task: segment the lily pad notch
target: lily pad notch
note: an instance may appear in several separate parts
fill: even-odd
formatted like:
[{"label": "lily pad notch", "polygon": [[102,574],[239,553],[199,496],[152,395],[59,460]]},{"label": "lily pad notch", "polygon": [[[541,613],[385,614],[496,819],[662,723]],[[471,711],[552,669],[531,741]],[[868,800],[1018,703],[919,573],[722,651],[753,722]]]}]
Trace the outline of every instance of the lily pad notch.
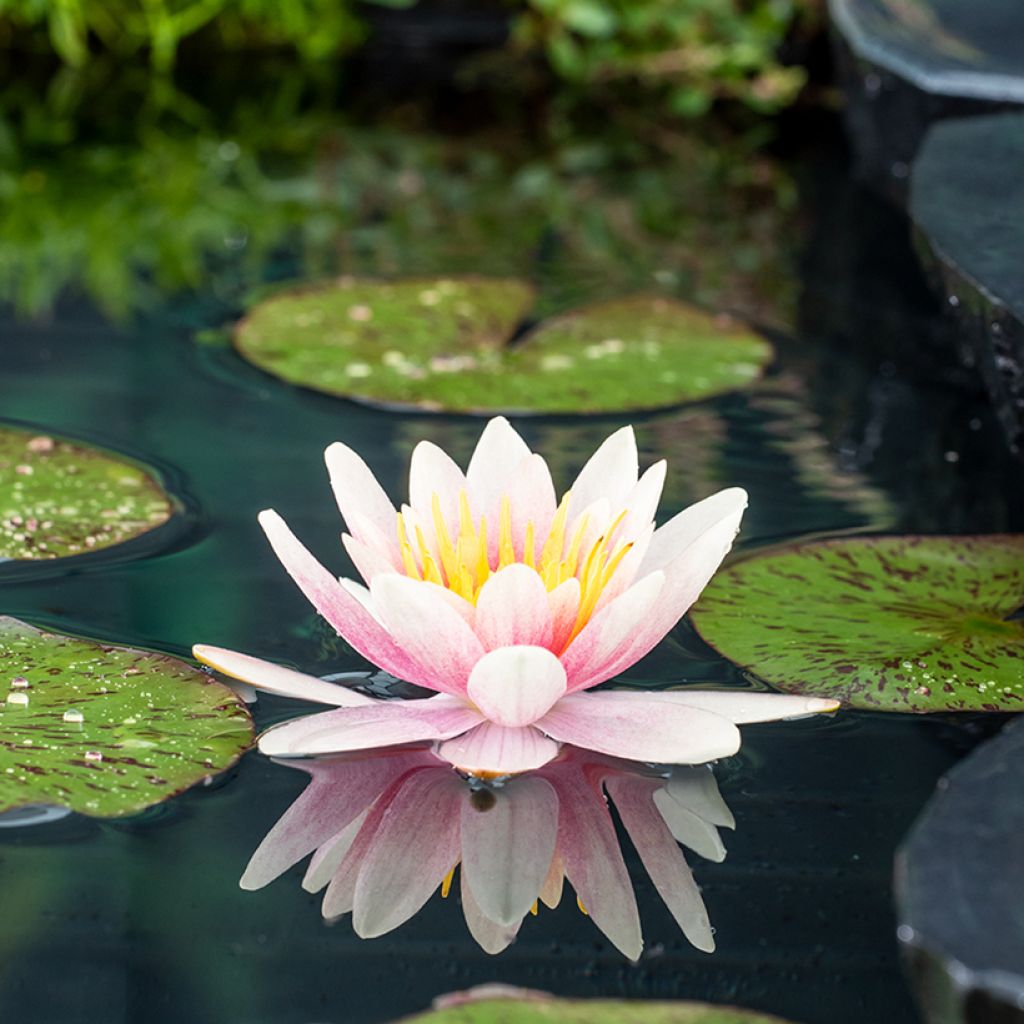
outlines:
[{"label": "lily pad notch", "polygon": [[901,712],[1024,711],[1024,535],[863,537],[780,546],[740,559],[716,575],[690,614],[698,631],[719,652],[781,690],[831,697],[857,708]]},{"label": "lily pad notch", "polygon": [[162,802],[230,766],[253,744],[253,723],[248,711],[230,688],[179,659],[147,651],[104,644],[39,629],[4,615],[0,626],[0,812],[33,804],[60,806],[94,817],[110,817],[135,813]]},{"label": "lily pad notch", "polygon": [[294,384],[375,405],[464,413],[572,414],[653,410],[704,399],[747,386],[761,375],[774,354],[771,345],[749,327],[661,295],[634,295],[581,308],[541,322],[519,337],[516,333],[535,304],[535,290],[523,280],[475,277],[395,280],[346,279],[277,294],[257,304],[234,329],[233,342],[242,356],[269,373]]},{"label": "lily pad notch", "polygon": [[137,537],[167,523],[177,507],[150,470],[126,457],[42,431],[0,424],[0,560],[29,561],[49,560],[103,550]]}]

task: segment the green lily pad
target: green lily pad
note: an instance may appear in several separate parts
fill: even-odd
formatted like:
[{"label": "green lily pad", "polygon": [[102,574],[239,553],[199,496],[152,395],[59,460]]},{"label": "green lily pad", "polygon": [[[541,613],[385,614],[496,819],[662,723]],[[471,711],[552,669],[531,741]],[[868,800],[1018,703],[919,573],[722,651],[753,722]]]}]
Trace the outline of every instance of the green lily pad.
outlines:
[{"label": "green lily pad", "polygon": [[174,512],[172,501],[146,469],[120,456],[51,435],[0,425],[0,560],[47,560],[106,548],[140,535],[166,522]]},{"label": "green lily pad", "polygon": [[955,711],[1024,711],[1024,619],[1019,614],[1024,602],[1024,535],[995,536],[869,537],[790,545],[740,559],[716,576],[693,609],[693,620],[700,634],[720,652],[782,690],[832,697],[859,708],[925,713]]},{"label": "green lily pad", "polygon": [[42,631],[8,616],[0,619],[0,811],[38,803],[62,806],[95,817],[109,817],[133,813],[163,801],[233,763],[252,743],[253,730],[250,716],[232,690],[178,659],[141,650],[112,646]]},{"label": "green lily pad", "polygon": [[456,1004],[404,1019],[402,1024],[787,1024],[780,1018],[752,1011],[704,1003],[667,1001],[562,999],[537,993],[525,998],[498,998],[450,997]]},{"label": "green lily pad", "polygon": [[475,278],[387,282],[359,280],[277,295],[262,302],[236,327],[234,341],[241,353],[260,367],[292,383],[375,404],[461,412],[577,413],[653,409],[705,398],[746,385],[759,376],[773,354],[769,343],[746,327],[660,296],[634,296],[587,307],[544,322],[511,345],[509,341],[533,303],[533,290],[522,281]]}]

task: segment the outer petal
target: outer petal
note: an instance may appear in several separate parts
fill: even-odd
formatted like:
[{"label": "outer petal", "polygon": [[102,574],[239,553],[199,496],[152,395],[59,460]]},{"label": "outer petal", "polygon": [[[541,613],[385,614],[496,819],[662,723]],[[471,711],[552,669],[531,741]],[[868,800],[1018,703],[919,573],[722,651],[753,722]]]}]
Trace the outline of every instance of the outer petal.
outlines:
[{"label": "outer petal", "polygon": [[508,646],[489,652],[476,663],[469,678],[467,694],[488,720],[504,726],[525,726],[541,718],[566,691],[566,674],[557,657],[544,648],[532,646]]},{"label": "outer petal", "polygon": [[465,772],[508,774],[530,771],[550,762],[559,753],[559,744],[531,726],[519,727],[507,727],[485,722],[465,733],[440,744],[437,751],[439,756]]},{"label": "outer petal", "polygon": [[620,851],[614,827],[603,798],[586,780],[582,770],[567,768],[546,775],[555,787],[560,806],[558,848],[566,875],[594,923],[625,956],[634,960],[639,958],[643,946],[639,917],[632,885]]},{"label": "outer petal", "polygon": [[611,677],[618,669],[609,668],[620,662],[622,650],[630,647],[633,637],[644,628],[659,601],[664,582],[663,574],[653,573],[634,584],[596,613],[564,652],[561,659],[569,680],[569,693],[593,686]]},{"label": "outer petal", "polygon": [[656,531],[641,571],[646,572],[663,569],[722,522],[732,524],[734,537],[748,502],[747,492],[741,488],[729,488],[718,492],[683,510]]},{"label": "outer petal", "polygon": [[466,731],[483,720],[480,714],[457,699],[441,695],[426,700],[406,701],[375,701],[373,706],[338,710],[305,716],[271,728],[259,738],[259,751],[272,756],[295,757],[368,749],[421,741],[446,739]]},{"label": "outer petal", "polygon": [[627,510],[627,514],[617,532],[616,539],[634,540],[653,524],[665,482],[667,467],[665,460],[661,460],[648,468],[625,499],[624,506]]},{"label": "outer petal", "polygon": [[462,905],[464,917],[471,935],[484,952],[493,955],[500,953],[510,945],[516,938],[521,922],[517,921],[509,926],[498,924],[486,917],[477,905],[466,881],[465,871],[462,871],[460,880]]},{"label": "outer petal", "polygon": [[475,620],[475,632],[486,651],[517,644],[550,647],[553,634],[552,618],[547,589],[536,571],[525,565],[513,563],[487,579],[480,591],[477,602]]},{"label": "outer petal", "polygon": [[398,777],[429,756],[419,752],[355,761],[337,761],[325,760],[291,765],[311,775],[311,782],[279,820],[254,853],[240,882],[242,889],[261,888],[335,835],[366,809]]},{"label": "outer petal", "polygon": [[571,513],[574,514],[601,498],[606,498],[613,507],[620,508],[637,483],[639,461],[635,437],[632,426],[625,426],[608,437],[587,462],[571,487],[572,499]]},{"label": "outer petal", "polygon": [[631,760],[650,762],[696,764],[734,754],[740,747],[740,734],[735,725],[724,718],[706,711],[649,699],[646,693],[638,692],[627,694],[635,700],[621,700],[626,694],[615,694],[613,700],[606,699],[609,694],[598,692],[567,696],[558,702],[535,726],[553,738],[583,748]]},{"label": "outer petal", "polygon": [[342,707],[370,706],[377,703],[374,699],[351,689],[241,653],[209,645],[198,644],[193,647],[193,654],[196,659],[232,678],[244,681],[260,690],[302,700]]},{"label": "outer petal", "polygon": [[397,574],[374,577],[371,586],[373,602],[381,619],[395,640],[416,664],[416,678],[410,680],[445,693],[464,693],[472,668],[486,652],[466,620],[446,602],[438,600],[432,586]]},{"label": "outer petal", "polygon": [[713,825],[731,828],[735,828],[735,818],[722,797],[713,772],[709,765],[700,766],[680,766],[673,769],[663,791],[671,799]]},{"label": "outer petal", "polygon": [[[429,441],[420,441],[413,451],[410,468],[409,499],[410,505],[427,524],[433,523],[432,505],[434,494],[438,496],[443,517],[450,534],[457,530],[459,493],[467,487],[465,476],[456,464],[441,448]],[[429,534],[435,534],[431,524]]]},{"label": "outer petal", "polygon": [[387,537],[392,538],[395,534],[396,509],[362,458],[351,449],[340,442],[335,442],[326,449],[324,457],[329,473],[330,481],[339,509],[351,533],[365,543],[369,543],[352,513],[364,517]]},{"label": "outer petal", "polygon": [[464,793],[461,816],[462,876],[483,914],[498,925],[512,926],[521,921],[536,900],[548,873],[555,850],[560,806],[554,790],[542,777],[512,779],[501,790]]},{"label": "outer petal", "polygon": [[302,886],[307,892],[316,893],[322,890],[330,881],[344,860],[352,846],[369,813],[369,808],[315,850],[303,879]]},{"label": "outer petal", "polygon": [[362,862],[354,892],[353,927],[362,938],[371,938],[384,934],[405,922],[419,910],[459,859],[460,805],[466,785],[452,770],[431,768],[408,776],[387,807]]},{"label": "outer petal", "polygon": [[607,779],[606,785],[622,820],[653,883],[682,930],[692,944],[703,951],[713,952],[715,945],[705,906],[689,869],[678,847],[652,803],[651,791],[659,783],[655,780],[612,776]]},{"label": "outer petal", "polygon": [[524,458],[531,454],[531,449],[504,416],[498,416],[489,420],[481,434],[470,460],[466,475],[468,484],[474,493],[497,491],[502,487],[509,467],[514,466]]},{"label": "outer petal", "polygon": [[325,569],[297,539],[277,513],[267,509],[260,513],[259,520],[275,552],[289,574],[321,615],[364,657],[389,673],[412,682],[421,682],[418,666],[357,600],[345,591],[336,578]]},{"label": "outer petal", "polygon": [[798,718],[837,710],[840,705],[837,700],[786,694],[733,690],[684,690],[650,691],[606,690],[594,695],[610,703],[621,701],[625,708],[637,700],[691,708],[712,713],[736,724],[745,724]]}]

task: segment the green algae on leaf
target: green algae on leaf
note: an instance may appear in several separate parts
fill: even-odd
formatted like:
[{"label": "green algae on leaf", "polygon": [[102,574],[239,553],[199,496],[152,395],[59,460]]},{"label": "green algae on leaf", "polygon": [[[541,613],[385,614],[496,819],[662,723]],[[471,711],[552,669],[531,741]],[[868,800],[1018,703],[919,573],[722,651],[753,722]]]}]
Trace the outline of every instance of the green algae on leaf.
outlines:
[{"label": "green algae on leaf", "polygon": [[103,549],[140,535],[168,521],[174,510],[171,500],[145,468],[112,453],[44,433],[4,425],[0,427],[0,560],[46,560]]},{"label": "green algae on leaf", "polygon": [[742,558],[716,575],[691,612],[699,633],[720,652],[781,690],[832,697],[859,708],[920,713],[958,711],[1024,711],[1024,619],[1018,614],[1024,603],[1024,535],[867,537],[789,545]]},{"label": "green algae on leaf", "polygon": [[40,803],[62,806],[91,816],[108,817],[133,813],[167,799],[208,776],[229,767],[252,743],[252,719],[231,689],[178,659],[145,651],[102,644],[60,634],[48,633],[9,617],[0,617],[0,811]]},{"label": "green algae on leaf", "polygon": [[732,1007],[693,1002],[587,999],[563,999],[530,992],[526,998],[474,998],[470,995],[467,1000],[404,1019],[400,1024],[787,1024],[782,1019],[762,1013]]},{"label": "green algae on leaf", "polygon": [[352,280],[272,297],[257,305],[235,330],[235,342],[242,354],[264,369],[292,383],[372,403],[459,412],[579,413],[655,409],[705,398],[747,385],[760,375],[773,353],[767,341],[742,325],[661,296],[633,296],[586,307],[546,321],[512,344],[513,333],[533,304],[531,287],[516,280],[454,278],[392,282]]}]

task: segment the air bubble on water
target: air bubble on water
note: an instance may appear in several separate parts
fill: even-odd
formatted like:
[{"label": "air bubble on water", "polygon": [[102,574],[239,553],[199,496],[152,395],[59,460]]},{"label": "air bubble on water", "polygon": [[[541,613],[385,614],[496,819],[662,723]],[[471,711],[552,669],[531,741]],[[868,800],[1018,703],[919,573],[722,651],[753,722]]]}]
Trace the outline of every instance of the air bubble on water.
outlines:
[{"label": "air bubble on water", "polygon": [[103,756],[102,752],[93,750],[87,750],[84,755],[84,759],[88,761],[98,762],[103,760]]},{"label": "air bubble on water", "polygon": [[7,705],[14,705],[27,706],[29,703],[29,698],[28,694],[21,692],[11,692],[7,698]]},{"label": "air bubble on water", "polygon": [[16,676],[11,680],[10,687],[16,689],[25,689],[31,687],[28,679],[23,676]]},{"label": "air bubble on water", "polygon": [[63,713],[62,718],[64,722],[79,724],[84,722],[84,716],[82,712],[75,709],[69,709]]}]

